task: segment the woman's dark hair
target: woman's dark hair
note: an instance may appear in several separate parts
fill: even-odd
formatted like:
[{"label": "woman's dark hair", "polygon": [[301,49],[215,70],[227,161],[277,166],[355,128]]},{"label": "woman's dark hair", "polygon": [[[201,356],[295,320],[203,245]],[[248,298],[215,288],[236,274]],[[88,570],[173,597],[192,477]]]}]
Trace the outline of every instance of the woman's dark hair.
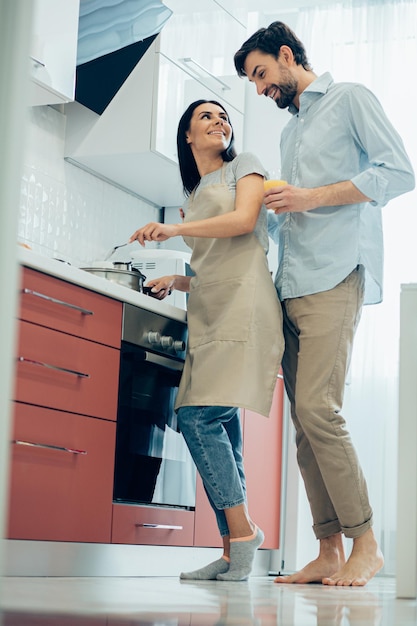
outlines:
[{"label": "woman's dark hair", "polygon": [[[219,106],[226,114],[229,117],[223,105],[216,101],[201,99],[191,103],[183,114],[179,122],[177,134],[177,148],[180,172],[185,195],[188,196],[199,183],[201,178],[190,146],[186,140],[186,134],[189,130],[192,116],[195,109],[202,104],[209,103]],[[223,161],[231,162],[236,156],[236,152],[234,146],[234,135],[232,126],[232,133],[230,142],[228,147],[222,154]]]},{"label": "woman's dark hair", "polygon": [[243,43],[241,47],[234,56],[234,60],[236,71],[240,77],[245,77],[246,73],[244,69],[244,64],[249,53],[257,50],[265,54],[269,54],[278,59],[281,46],[286,45],[292,50],[297,65],[302,65],[306,71],[313,70],[309,63],[304,46],[292,30],[285,24],[279,21],[275,21],[266,28],[261,28],[257,31],[247,40]]}]

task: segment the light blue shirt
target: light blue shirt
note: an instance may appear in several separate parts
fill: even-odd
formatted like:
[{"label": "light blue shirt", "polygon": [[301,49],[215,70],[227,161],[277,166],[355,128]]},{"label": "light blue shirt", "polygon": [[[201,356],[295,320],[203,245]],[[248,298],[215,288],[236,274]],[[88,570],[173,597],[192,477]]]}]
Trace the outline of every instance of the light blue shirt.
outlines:
[{"label": "light blue shirt", "polygon": [[268,231],[272,239],[278,243],[279,264],[275,282],[280,299],[292,298],[328,290],[337,285],[360,263],[365,267],[365,304],[376,303],[382,301],[383,263],[383,245],[381,208],[391,199],[414,188],[414,173],[400,137],[386,116],[377,98],[365,86],[354,83],[334,83],[330,73],[325,73],[308,86],[300,97],[300,110],[291,104],[288,111],[294,115],[282,132],[281,141],[281,156],[282,178],[296,187],[312,188],[347,180],[351,181],[363,194],[372,199],[369,203],[323,207],[308,211],[277,215],[268,210]]}]

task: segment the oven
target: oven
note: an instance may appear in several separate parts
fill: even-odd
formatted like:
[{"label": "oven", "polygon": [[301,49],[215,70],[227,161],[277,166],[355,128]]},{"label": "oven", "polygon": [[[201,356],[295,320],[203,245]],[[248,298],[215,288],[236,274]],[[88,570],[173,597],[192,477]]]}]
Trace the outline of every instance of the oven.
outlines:
[{"label": "oven", "polygon": [[196,469],[182,435],[178,429],[174,406],[184,362],[187,336],[187,323],[125,303],[123,317],[116,438],[114,496],[114,502],[191,509],[195,508]]}]

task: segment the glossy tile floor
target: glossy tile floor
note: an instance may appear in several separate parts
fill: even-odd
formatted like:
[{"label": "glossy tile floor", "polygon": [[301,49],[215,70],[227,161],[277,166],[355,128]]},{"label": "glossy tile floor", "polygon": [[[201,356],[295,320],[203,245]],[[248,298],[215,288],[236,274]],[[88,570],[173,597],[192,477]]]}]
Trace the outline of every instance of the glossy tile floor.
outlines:
[{"label": "glossy tile floor", "polygon": [[0,626],[225,626],[408,626],[417,624],[417,600],[396,600],[395,593],[395,578],[378,577],[362,588],[343,588],[308,585],[287,586],[274,584],[272,577],[251,577],[248,582],[234,583],[212,581],[204,582],[184,582],[172,577],[132,578],[32,578],[9,577],[1,579],[0,606]]}]

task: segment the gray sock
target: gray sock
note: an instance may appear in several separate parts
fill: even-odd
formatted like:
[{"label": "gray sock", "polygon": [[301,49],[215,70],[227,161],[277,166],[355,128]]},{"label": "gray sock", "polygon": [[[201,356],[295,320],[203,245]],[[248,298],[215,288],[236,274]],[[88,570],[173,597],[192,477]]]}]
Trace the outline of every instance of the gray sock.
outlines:
[{"label": "gray sock", "polygon": [[251,540],[241,540],[235,541],[231,540],[230,545],[230,567],[226,573],[221,573],[217,575],[217,580],[230,581],[238,581],[247,580],[251,571],[256,550],[261,546],[264,540],[264,534],[261,529],[256,528],[255,535]]},{"label": "gray sock", "polygon": [[193,580],[216,580],[217,574],[223,574],[227,572],[229,568],[229,562],[225,558],[221,557],[221,558],[197,570],[190,572],[182,572],[180,575],[180,579]]}]

